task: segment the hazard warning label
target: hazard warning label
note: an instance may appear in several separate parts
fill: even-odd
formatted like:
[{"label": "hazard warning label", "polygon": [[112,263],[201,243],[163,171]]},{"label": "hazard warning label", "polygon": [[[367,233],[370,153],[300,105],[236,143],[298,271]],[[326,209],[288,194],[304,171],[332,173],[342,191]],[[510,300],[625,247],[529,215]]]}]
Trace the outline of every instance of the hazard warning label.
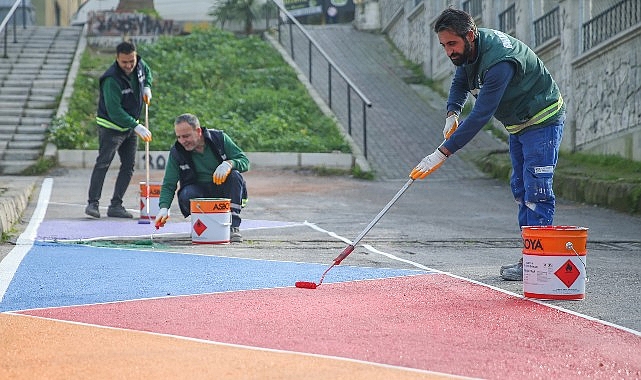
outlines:
[{"label": "hazard warning label", "polygon": [[207,227],[199,218],[193,225],[193,229],[199,237],[200,236],[201,236],[203,232],[207,229]]},{"label": "hazard warning label", "polygon": [[557,269],[554,273],[559,280],[568,288],[570,288],[581,274],[579,270],[572,261],[568,259],[561,267]]}]

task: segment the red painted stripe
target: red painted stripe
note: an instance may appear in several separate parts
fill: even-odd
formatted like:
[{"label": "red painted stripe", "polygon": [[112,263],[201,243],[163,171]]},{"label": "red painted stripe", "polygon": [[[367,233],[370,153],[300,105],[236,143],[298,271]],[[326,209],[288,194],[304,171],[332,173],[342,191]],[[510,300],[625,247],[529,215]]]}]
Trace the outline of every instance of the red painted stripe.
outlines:
[{"label": "red painted stripe", "polygon": [[244,345],[337,356],[406,367],[481,378],[612,378],[641,376],[641,337],[628,332],[517,297],[444,275],[422,275],[411,277],[322,285],[316,289],[289,288],[228,293],[32,311],[28,314],[138,330],[150,331]]}]

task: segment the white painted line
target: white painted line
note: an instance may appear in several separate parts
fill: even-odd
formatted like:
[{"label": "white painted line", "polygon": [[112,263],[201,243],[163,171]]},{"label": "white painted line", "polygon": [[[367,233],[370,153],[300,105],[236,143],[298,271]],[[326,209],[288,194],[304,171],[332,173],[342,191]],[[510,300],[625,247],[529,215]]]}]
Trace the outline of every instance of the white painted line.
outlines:
[{"label": "white painted line", "polygon": [[[397,261],[403,262],[413,266],[427,271],[434,272],[475,284],[519,298],[527,300],[545,306],[579,317],[596,322],[625,331],[634,335],[641,336],[641,332],[603,320],[583,314],[554,305],[549,304],[540,300],[523,297],[522,295],[515,293],[493,286],[481,282],[428,267],[410,260],[400,258],[392,254],[378,250],[370,245],[364,244],[361,246],[369,251]],[[305,221],[305,225],[319,232],[323,232],[348,244],[352,244],[351,241],[332,232],[323,229],[312,223]]]},{"label": "white painted line", "polygon": [[28,252],[32,247],[37,235],[37,231],[45,216],[50,198],[53,185],[53,178],[45,178],[42,184],[37,205],[28,225],[21,235],[17,239],[16,245],[0,263],[0,300],[1,302],[20,264]]}]

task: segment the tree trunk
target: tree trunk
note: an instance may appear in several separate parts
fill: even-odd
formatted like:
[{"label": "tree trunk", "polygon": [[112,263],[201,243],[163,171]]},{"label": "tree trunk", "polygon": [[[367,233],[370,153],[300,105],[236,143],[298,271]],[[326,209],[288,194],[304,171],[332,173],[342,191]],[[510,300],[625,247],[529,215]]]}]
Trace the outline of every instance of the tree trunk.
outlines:
[{"label": "tree trunk", "polygon": [[143,10],[155,10],[154,4],[154,0],[120,0],[116,9],[116,12],[133,12]]}]

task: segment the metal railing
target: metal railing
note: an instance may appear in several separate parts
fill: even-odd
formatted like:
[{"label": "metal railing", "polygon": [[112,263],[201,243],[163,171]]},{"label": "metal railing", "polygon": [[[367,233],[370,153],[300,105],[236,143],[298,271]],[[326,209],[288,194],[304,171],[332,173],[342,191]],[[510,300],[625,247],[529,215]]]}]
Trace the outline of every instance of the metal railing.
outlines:
[{"label": "metal railing", "polygon": [[552,38],[560,35],[560,21],[559,14],[560,16],[559,5],[545,14],[541,17],[534,21],[535,46],[538,46],[551,39]]},{"label": "metal railing", "polygon": [[4,32],[3,45],[3,58],[8,58],[7,51],[7,47],[8,31],[7,24],[11,21],[13,21],[13,43],[17,43],[17,23],[15,15],[16,10],[21,2],[22,3],[23,13],[23,28],[27,29],[26,28],[26,7],[25,0],[16,0],[13,5],[10,9],[0,25],[0,33]]},{"label": "metal railing", "polygon": [[641,5],[639,0],[623,0],[617,4],[583,24],[583,51],[586,51],[619,33],[637,24],[641,23]]},{"label": "metal railing", "polygon": [[[371,107],[372,103],[365,95],[334,62],[329,56],[311,36],[295,17],[290,14],[285,7],[272,0],[272,4],[277,7],[280,14],[278,18],[278,42],[284,47],[288,47],[288,52],[293,61],[297,61],[296,48],[306,44],[306,57],[300,57],[302,62],[297,62],[301,67],[307,66],[307,78],[309,82],[319,93],[324,92],[326,97],[325,99],[329,107],[339,119],[347,123],[347,133],[355,140],[356,134],[362,140],[363,154],[367,159],[367,108]],[[346,93],[345,104],[340,107],[334,104],[335,87],[333,79],[335,73],[341,82],[337,85],[345,86]],[[327,65],[327,74],[326,79],[315,79],[313,67]],[[352,113],[352,94],[356,95],[361,107],[360,115]],[[361,131],[353,130],[354,119],[360,117],[361,125]],[[295,35],[302,37],[303,43],[295,39]],[[265,20],[270,20],[269,11]],[[267,30],[269,31],[269,21],[267,21]],[[283,37],[288,39],[285,43]],[[313,61],[315,56],[317,60]]]},{"label": "metal railing", "polygon": [[514,2],[513,4],[506,9],[506,10],[499,14],[499,29],[504,32],[513,36],[516,31],[516,10]]}]

